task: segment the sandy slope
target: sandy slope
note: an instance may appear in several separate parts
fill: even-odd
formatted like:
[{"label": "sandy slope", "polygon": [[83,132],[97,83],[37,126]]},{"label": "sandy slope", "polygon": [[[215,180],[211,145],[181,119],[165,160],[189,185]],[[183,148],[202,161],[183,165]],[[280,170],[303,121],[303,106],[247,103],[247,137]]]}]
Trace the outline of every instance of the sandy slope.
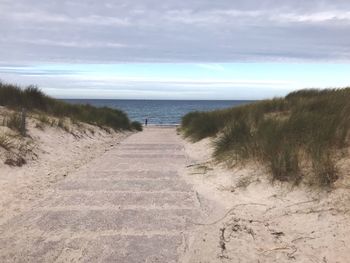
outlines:
[{"label": "sandy slope", "polygon": [[[38,199],[52,184],[66,177],[93,159],[116,146],[121,140],[129,135],[128,133],[108,133],[104,130],[97,127],[85,124],[79,127],[75,125],[71,125],[71,134],[58,127],[52,127],[45,125],[44,129],[37,128],[36,125],[39,121],[33,118],[28,118],[28,138],[25,139],[26,143],[29,142],[31,151],[26,155],[27,164],[21,167],[11,167],[4,164],[6,153],[0,146],[0,224],[17,214],[24,211],[29,208],[31,203]],[[0,131],[11,132],[5,127],[0,127]],[[4,108],[0,108],[0,116],[5,110]]]},{"label": "sandy slope", "polygon": [[229,170],[212,162],[210,140],[204,140],[196,144],[186,143],[186,150],[195,165],[188,168],[184,173],[184,177],[195,186],[208,217],[205,221],[198,223],[192,238],[191,248],[186,257],[187,262],[349,262],[350,256],[350,192],[349,169],[343,166],[343,176],[334,190],[328,192],[309,188],[305,186],[294,188],[287,184],[272,183],[268,180],[267,171],[253,164],[248,165],[244,168]]}]

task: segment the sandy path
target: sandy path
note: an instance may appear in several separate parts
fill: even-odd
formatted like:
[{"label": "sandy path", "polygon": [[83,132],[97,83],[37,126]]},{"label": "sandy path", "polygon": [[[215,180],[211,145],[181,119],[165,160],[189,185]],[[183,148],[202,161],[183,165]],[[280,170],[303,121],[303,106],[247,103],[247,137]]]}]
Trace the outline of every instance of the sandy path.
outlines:
[{"label": "sandy path", "polygon": [[198,203],[195,192],[177,173],[186,166],[186,158],[181,139],[177,136],[174,128],[148,128],[143,132],[130,136],[114,149],[109,151],[57,184],[42,197],[40,201],[32,205],[30,211],[15,217],[0,227],[0,262],[165,262],[178,262],[187,246],[188,231],[198,215]]}]

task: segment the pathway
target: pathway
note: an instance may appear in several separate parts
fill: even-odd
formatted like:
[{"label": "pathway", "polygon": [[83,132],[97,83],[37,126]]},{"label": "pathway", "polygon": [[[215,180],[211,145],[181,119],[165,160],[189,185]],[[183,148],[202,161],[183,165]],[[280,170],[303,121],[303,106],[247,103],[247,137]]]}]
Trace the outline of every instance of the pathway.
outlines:
[{"label": "pathway", "polygon": [[175,128],[148,128],[143,132],[132,135],[116,147],[101,156],[82,169],[63,180],[28,212],[12,219],[0,228],[0,262],[157,262],[179,262],[187,246],[187,232],[198,214],[198,205],[195,194],[189,185],[184,182],[177,173],[186,166],[186,158],[180,139],[176,134]]}]

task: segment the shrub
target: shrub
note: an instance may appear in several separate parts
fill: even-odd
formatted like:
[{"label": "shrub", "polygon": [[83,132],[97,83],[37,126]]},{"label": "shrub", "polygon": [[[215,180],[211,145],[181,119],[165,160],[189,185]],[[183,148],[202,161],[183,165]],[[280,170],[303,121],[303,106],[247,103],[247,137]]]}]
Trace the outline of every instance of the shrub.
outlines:
[{"label": "shrub", "polygon": [[140,122],[134,121],[131,123],[131,128],[134,130],[138,131],[142,131],[143,129],[142,124]]}]

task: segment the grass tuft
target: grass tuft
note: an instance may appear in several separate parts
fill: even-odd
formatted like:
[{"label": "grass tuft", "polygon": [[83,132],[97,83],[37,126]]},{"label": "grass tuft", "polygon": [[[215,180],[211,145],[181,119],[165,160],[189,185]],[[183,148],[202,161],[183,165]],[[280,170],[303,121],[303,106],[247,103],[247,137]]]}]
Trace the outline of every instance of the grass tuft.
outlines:
[{"label": "grass tuft", "polygon": [[0,147],[1,147],[8,151],[12,149],[13,148],[13,144],[11,140],[8,135],[4,134],[0,134]]},{"label": "grass tuft", "polygon": [[19,113],[15,112],[4,118],[3,122],[4,126],[8,126],[7,127],[20,133],[22,132],[22,124],[21,115]]}]

